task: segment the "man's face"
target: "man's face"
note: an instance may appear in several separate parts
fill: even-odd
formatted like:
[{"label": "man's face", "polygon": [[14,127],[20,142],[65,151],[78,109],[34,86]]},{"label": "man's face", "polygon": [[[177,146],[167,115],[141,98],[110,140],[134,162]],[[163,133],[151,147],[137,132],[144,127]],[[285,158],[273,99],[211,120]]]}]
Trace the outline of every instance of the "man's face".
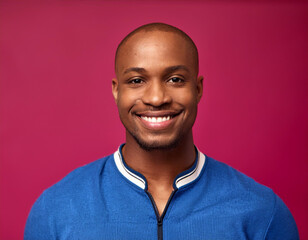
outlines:
[{"label": "man's face", "polygon": [[192,128],[197,114],[197,105],[202,95],[202,77],[197,77],[197,64],[191,48],[188,42],[175,33],[156,31],[150,32],[140,32],[131,37],[121,48],[118,55],[116,70],[117,79],[113,79],[113,94],[117,104],[120,118],[126,129],[126,141],[135,141],[143,148],[148,150],[157,149],[168,149],[174,147],[182,140],[191,135]]}]

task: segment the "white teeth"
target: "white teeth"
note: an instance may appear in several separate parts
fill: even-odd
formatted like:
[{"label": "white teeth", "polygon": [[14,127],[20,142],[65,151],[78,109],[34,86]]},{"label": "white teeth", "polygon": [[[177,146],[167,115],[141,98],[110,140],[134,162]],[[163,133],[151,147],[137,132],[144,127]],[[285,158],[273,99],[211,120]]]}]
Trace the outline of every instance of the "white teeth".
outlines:
[{"label": "white teeth", "polygon": [[154,123],[158,123],[170,120],[171,118],[171,116],[163,117],[152,117],[142,116],[140,117],[146,121]]}]

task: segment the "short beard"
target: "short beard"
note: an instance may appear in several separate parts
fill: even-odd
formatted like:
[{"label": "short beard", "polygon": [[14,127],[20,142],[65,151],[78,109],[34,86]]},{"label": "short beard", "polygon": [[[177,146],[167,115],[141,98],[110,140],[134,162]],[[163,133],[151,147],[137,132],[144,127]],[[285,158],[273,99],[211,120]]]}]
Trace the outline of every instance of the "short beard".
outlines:
[{"label": "short beard", "polygon": [[180,141],[182,137],[182,134],[178,137],[172,142],[166,145],[160,145],[159,141],[151,143],[150,144],[143,141],[134,134],[133,133],[129,131],[130,135],[133,136],[133,137],[139,146],[144,150],[149,152],[156,151],[169,151],[177,147],[181,141]]}]

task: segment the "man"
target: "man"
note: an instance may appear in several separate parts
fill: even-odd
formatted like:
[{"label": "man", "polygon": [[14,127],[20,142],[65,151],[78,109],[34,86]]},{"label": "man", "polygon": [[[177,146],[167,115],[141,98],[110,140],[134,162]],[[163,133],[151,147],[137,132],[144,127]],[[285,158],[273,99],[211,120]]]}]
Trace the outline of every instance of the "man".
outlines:
[{"label": "man", "polygon": [[25,231],[25,239],[88,239],[203,239],[207,240],[242,239],[265,239],[294,240],[299,239],[296,226],[291,214],[282,201],[272,191],[233,169],[204,155],[194,145],[192,131],[197,112],[197,106],[202,96],[203,84],[203,77],[198,75],[198,53],[195,44],[184,32],[170,25],[159,23],[155,23],[142,26],[129,34],[119,45],[116,53],[115,64],[116,77],[112,82],[112,90],[118,109],[121,120],[126,129],[126,142],[113,154],[74,171],[58,183],[44,192],[34,205],[29,216]]}]

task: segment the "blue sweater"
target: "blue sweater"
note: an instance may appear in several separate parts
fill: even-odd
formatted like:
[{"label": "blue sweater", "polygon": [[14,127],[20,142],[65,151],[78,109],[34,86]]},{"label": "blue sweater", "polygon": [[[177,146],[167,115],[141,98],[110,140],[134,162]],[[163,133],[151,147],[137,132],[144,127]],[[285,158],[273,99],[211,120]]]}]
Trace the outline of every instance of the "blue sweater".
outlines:
[{"label": "blue sweater", "polygon": [[121,147],[114,154],[93,162],[70,173],[62,180],[44,192],[33,206],[27,221],[24,238],[26,240],[62,240],[66,239],[75,240],[121,240],[125,239],[140,240],[160,239],[189,240],[239,240],[243,239],[258,240],[295,240],[299,239],[295,222],[287,207],[277,195],[270,189],[257,183],[250,178],[230,167],[198,152],[194,166],[177,176],[174,182],[174,190],[170,197],[163,214],[159,216],[154,201],[148,192],[146,179],[139,173],[128,167],[122,158]]}]

